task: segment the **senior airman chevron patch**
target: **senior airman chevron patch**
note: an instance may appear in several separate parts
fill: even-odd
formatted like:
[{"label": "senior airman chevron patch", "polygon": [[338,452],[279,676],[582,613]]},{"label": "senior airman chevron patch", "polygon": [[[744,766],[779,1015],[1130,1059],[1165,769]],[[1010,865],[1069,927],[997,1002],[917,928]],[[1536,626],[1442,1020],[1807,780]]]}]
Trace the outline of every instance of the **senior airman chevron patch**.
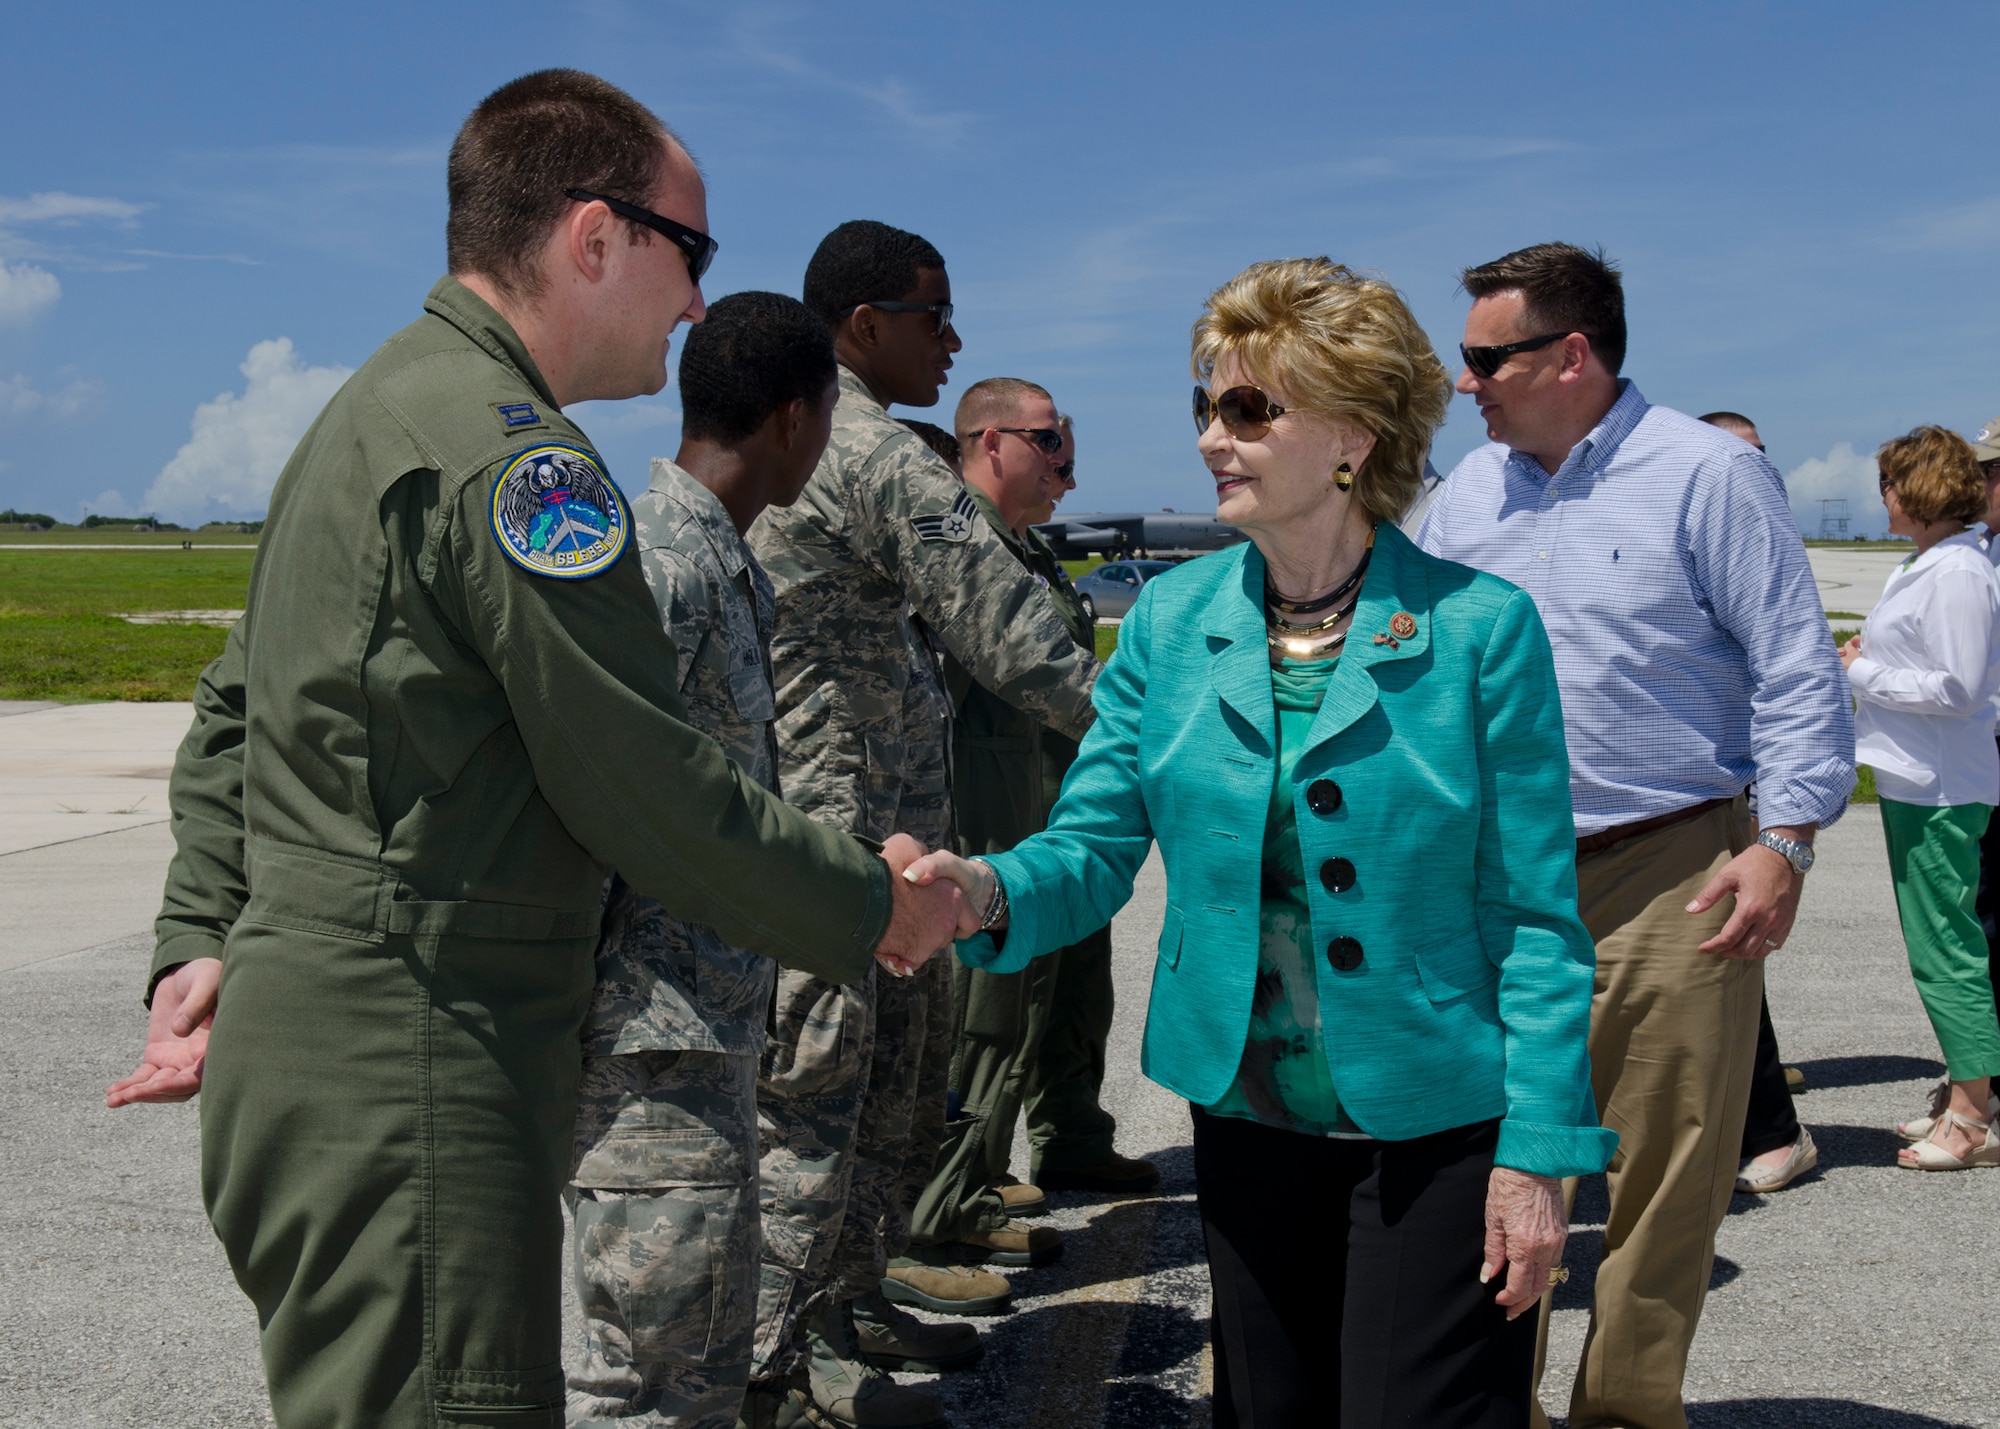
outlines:
[{"label": "senior airman chevron patch", "polygon": [[946,512],[929,516],[911,518],[911,524],[921,539],[928,541],[940,541],[963,543],[971,538],[977,516],[976,504],[967,492],[961,491],[952,505]]}]

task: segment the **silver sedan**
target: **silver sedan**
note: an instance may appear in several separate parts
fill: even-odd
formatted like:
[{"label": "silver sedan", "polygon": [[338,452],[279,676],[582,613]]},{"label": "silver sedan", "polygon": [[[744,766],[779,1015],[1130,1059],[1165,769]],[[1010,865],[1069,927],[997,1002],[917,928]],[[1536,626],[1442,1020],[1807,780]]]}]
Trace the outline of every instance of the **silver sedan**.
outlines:
[{"label": "silver sedan", "polygon": [[1122,618],[1130,609],[1146,582],[1174,568],[1174,562],[1148,559],[1114,561],[1093,569],[1074,582],[1086,615],[1094,620],[1101,616]]}]

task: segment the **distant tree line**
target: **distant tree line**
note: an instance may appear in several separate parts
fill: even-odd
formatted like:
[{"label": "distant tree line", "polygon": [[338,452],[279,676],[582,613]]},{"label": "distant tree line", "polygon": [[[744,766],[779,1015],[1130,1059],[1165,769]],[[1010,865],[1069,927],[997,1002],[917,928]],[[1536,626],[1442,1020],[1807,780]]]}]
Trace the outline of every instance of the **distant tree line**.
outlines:
[{"label": "distant tree line", "polygon": [[[22,511],[9,508],[0,511],[0,526],[19,526],[44,529],[66,526],[70,529],[96,529],[108,527],[124,527],[133,529],[175,532],[190,529],[179,524],[160,520],[154,515],[114,517],[97,514],[88,515],[74,525],[60,522],[47,513]],[[250,521],[211,521],[203,524],[201,530],[229,530],[250,534],[261,533],[265,521],[261,518]]]}]

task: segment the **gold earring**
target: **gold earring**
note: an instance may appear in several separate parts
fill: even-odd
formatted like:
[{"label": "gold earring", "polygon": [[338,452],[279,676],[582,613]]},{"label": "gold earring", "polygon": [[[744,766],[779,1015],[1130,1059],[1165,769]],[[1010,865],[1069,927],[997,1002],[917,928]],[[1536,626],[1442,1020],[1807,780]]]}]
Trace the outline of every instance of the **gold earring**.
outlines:
[{"label": "gold earring", "polygon": [[1340,490],[1347,491],[1352,487],[1353,481],[1352,469],[1349,463],[1343,462],[1337,469],[1334,478],[1335,483]]}]

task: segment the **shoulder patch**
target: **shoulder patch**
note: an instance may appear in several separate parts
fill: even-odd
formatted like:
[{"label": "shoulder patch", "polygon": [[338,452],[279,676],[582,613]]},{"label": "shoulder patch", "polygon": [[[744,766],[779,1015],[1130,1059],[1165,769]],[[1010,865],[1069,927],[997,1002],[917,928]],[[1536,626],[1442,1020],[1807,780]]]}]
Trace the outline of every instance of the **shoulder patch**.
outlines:
[{"label": "shoulder patch", "polygon": [[591,577],[609,568],[625,550],[632,522],[625,500],[591,454],[577,447],[551,444],[534,447],[513,458],[494,485],[492,521],[496,541],[511,561],[534,574],[565,579]]},{"label": "shoulder patch", "polygon": [[930,516],[911,518],[911,525],[922,540],[962,543],[969,540],[974,533],[977,510],[976,504],[968,493],[961,490],[953,504],[946,512]]},{"label": "shoulder patch", "polygon": [[491,404],[499,419],[503,430],[509,433],[546,425],[532,403],[522,401]]}]

